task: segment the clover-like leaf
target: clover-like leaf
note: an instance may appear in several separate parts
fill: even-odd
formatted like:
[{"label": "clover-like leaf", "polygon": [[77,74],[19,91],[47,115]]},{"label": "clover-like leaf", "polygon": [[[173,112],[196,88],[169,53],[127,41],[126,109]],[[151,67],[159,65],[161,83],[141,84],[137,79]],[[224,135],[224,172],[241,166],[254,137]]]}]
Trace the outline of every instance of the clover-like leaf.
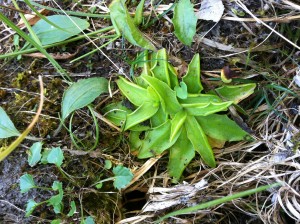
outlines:
[{"label": "clover-like leaf", "polygon": [[178,98],[182,99],[186,99],[188,96],[187,86],[184,82],[180,82],[180,86],[175,86],[174,90],[176,91],[176,94]]},{"label": "clover-like leaf", "polygon": [[20,189],[21,193],[25,193],[27,192],[31,189],[36,187],[35,183],[33,179],[32,175],[29,174],[25,174],[20,177]]},{"label": "clover-like leaf", "polygon": [[95,77],[97,78],[91,78],[79,80],[79,81],[73,84],[65,91],[62,102],[62,120],[65,120],[70,114],[76,110],[86,106],[94,101],[96,97],[97,97],[102,93],[108,92],[108,82],[105,78],[99,77]]},{"label": "clover-like leaf", "polygon": [[32,213],[34,210],[39,204],[37,203],[32,199],[31,199],[29,200],[28,201],[26,206],[26,210],[25,210],[26,212],[25,217],[29,217]]},{"label": "clover-like leaf", "polygon": [[49,163],[54,164],[59,167],[62,165],[64,157],[63,152],[60,147],[54,147],[56,148],[52,148],[47,157],[48,164]]},{"label": "clover-like leaf", "polygon": [[194,4],[191,4],[190,0],[180,0],[177,4],[174,9],[174,15],[172,20],[174,25],[176,37],[183,43],[188,46],[191,46],[192,41],[194,36],[196,32],[197,18],[194,12],[193,5]]},{"label": "clover-like leaf", "polygon": [[37,142],[35,143],[30,147],[29,151],[28,162],[31,167],[35,166],[41,159],[42,156],[41,151],[43,143],[41,142]]},{"label": "clover-like leaf", "polygon": [[113,168],[113,170],[114,176],[115,174],[114,187],[117,188],[119,190],[126,187],[129,184],[133,177],[133,173],[127,168],[123,166],[119,165]]},{"label": "clover-like leaf", "polygon": [[12,122],[9,117],[3,109],[4,108],[0,107],[0,139],[5,138],[6,138],[14,136],[19,136],[20,134],[21,133],[17,130]]}]

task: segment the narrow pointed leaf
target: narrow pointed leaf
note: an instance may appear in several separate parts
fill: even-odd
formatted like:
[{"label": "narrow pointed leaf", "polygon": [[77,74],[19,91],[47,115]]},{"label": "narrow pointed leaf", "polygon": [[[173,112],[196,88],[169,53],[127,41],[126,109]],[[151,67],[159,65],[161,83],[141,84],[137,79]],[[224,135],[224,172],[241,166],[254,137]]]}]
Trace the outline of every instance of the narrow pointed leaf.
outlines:
[{"label": "narrow pointed leaf", "polygon": [[154,115],[157,111],[159,107],[154,105],[154,103],[152,102],[144,102],[143,104],[132,113],[127,115],[124,130],[127,130],[140,123],[148,119]]},{"label": "narrow pointed leaf", "polygon": [[42,155],[41,154],[42,144],[43,146],[42,142],[37,142],[35,143],[31,146],[29,151],[28,162],[31,167],[35,166],[41,159]]},{"label": "narrow pointed leaf", "polygon": [[168,67],[170,80],[170,85],[171,89],[174,89],[176,85],[177,86],[179,85],[178,78],[178,74],[174,67],[168,63]]},{"label": "narrow pointed leaf", "polygon": [[178,181],[182,173],[186,167],[194,157],[195,155],[195,151],[193,146],[189,139],[187,137],[187,133],[185,127],[183,127],[180,135],[177,140],[175,144],[171,146],[170,151],[168,167],[168,169],[170,176],[175,177]]},{"label": "narrow pointed leaf", "polygon": [[174,117],[171,122],[171,130],[170,141],[172,141],[176,135],[177,135],[185,121],[187,116],[187,114],[185,110],[182,110],[178,112]]},{"label": "narrow pointed leaf", "polygon": [[241,101],[249,96],[253,93],[255,88],[256,88],[256,84],[254,83],[248,83],[250,84],[246,84],[231,86],[227,85],[216,89],[215,90],[218,94],[222,96],[225,100],[229,100],[235,102],[233,103],[237,104]]},{"label": "narrow pointed leaf", "polygon": [[108,82],[105,78],[99,77],[94,78],[84,79],[83,79],[73,84],[65,91],[62,102],[62,120],[66,119],[70,114],[76,110],[86,106],[94,101],[96,97],[97,97],[102,93],[108,92]]},{"label": "narrow pointed leaf", "polygon": [[116,30],[122,33],[127,40],[132,44],[143,48],[151,50],[156,51],[156,49],[152,43],[146,39],[142,32],[137,28],[134,22],[134,20],[130,15],[125,4],[125,0],[114,0],[109,7],[110,11],[110,17],[113,24]]},{"label": "narrow pointed leaf", "polygon": [[163,48],[155,53],[155,58],[151,60],[156,60],[155,66],[151,70],[153,74],[153,76],[160,80],[164,82],[169,86],[171,85],[170,81],[168,65],[168,59],[166,51],[167,50]]},{"label": "narrow pointed leaf", "polygon": [[206,135],[207,135],[215,139],[227,141],[239,141],[244,139],[248,134],[248,133],[239,127],[235,122],[228,118],[228,117],[229,116],[225,115],[212,114],[205,117],[196,117],[197,120],[203,129]]},{"label": "narrow pointed leaf", "polygon": [[20,177],[20,189],[21,193],[25,193],[27,192],[31,189],[36,187],[35,183],[33,179],[32,175],[29,174],[25,174]]},{"label": "narrow pointed leaf", "polygon": [[122,93],[130,102],[136,106],[141,106],[145,101],[149,101],[147,89],[141,87],[129,81],[122,77],[121,76],[117,82],[117,84]]},{"label": "narrow pointed leaf", "polygon": [[196,94],[200,93],[203,89],[200,79],[200,58],[199,54],[196,54],[193,58],[188,67],[188,70],[186,74],[182,79],[186,84],[187,85],[188,93],[192,93]]},{"label": "narrow pointed leaf", "polygon": [[177,4],[174,9],[174,15],[172,20],[174,25],[176,37],[183,43],[188,46],[191,46],[192,41],[196,31],[197,18],[194,12],[193,5],[194,4],[191,4],[190,0],[180,0]]},{"label": "narrow pointed leaf", "polygon": [[179,102],[182,104],[189,104],[206,103],[218,103],[223,102],[218,96],[211,94],[188,94],[188,97],[185,99],[179,99]]},{"label": "narrow pointed leaf", "polygon": [[226,111],[228,107],[232,104],[232,101],[227,101],[229,102],[215,103],[207,103],[189,104],[182,104],[182,105],[187,112],[188,115],[199,116],[205,116],[221,111]]},{"label": "narrow pointed leaf", "polygon": [[50,16],[45,17],[51,22],[57,25],[59,27],[55,27],[46,21],[42,19],[37,22],[32,28],[32,29],[35,33],[43,45],[47,45],[62,41],[80,33],[89,27],[89,23],[85,20],[73,16],[59,15],[54,15]]},{"label": "narrow pointed leaf", "polygon": [[176,96],[176,92],[171,89],[167,84],[161,81],[156,78],[148,76],[146,76],[142,78],[156,91],[160,98],[162,105],[163,108],[167,113],[171,114],[175,114],[182,108],[178,101]]},{"label": "narrow pointed leaf", "polygon": [[6,113],[3,109],[4,108],[0,107],[0,139],[5,138],[11,137],[14,136],[19,136],[20,134],[20,132],[16,129],[14,125]]},{"label": "narrow pointed leaf", "polygon": [[205,134],[195,117],[191,116],[187,116],[186,120],[185,125],[187,132],[188,139],[190,140],[193,145],[194,149],[201,155],[201,157],[206,164],[211,167],[215,167],[216,165],[214,154]]},{"label": "narrow pointed leaf", "polygon": [[141,0],[136,9],[134,20],[134,22],[137,26],[141,24],[143,19],[143,8],[145,1],[146,0]]}]

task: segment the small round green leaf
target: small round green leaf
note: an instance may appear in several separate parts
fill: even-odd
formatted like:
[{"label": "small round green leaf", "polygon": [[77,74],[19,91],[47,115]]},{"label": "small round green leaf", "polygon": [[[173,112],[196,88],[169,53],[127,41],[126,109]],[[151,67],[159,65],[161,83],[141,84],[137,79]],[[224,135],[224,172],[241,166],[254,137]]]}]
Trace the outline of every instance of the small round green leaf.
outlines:
[{"label": "small round green leaf", "polygon": [[32,175],[28,174],[25,174],[20,177],[20,187],[21,193],[25,193],[29,191],[31,189],[36,187],[36,186],[33,179]]},{"label": "small round green leaf", "polygon": [[42,144],[43,146],[42,142],[37,142],[35,143],[31,146],[29,151],[28,162],[31,167],[35,166],[41,159],[42,155],[41,154]]},{"label": "small round green leaf", "polygon": [[54,164],[59,167],[61,166],[64,158],[63,153],[63,151],[59,148],[61,147],[55,147],[57,148],[52,148],[47,157],[48,164],[49,163]]}]

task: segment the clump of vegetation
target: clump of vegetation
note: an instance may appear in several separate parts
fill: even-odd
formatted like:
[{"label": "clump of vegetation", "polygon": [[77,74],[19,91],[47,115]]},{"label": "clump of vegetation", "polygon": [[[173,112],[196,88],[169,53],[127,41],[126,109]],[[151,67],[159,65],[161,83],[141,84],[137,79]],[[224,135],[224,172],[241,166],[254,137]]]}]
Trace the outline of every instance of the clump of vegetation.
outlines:
[{"label": "clump of vegetation", "polygon": [[227,114],[217,114],[217,112],[222,112],[227,110],[231,105],[236,104],[248,96],[254,91],[256,84],[252,83],[239,85],[223,86],[207,93],[203,93],[203,87],[200,80],[200,58],[198,54],[194,56],[188,67],[186,74],[179,80],[178,75],[174,67],[168,61],[168,59],[165,48],[148,55],[148,51],[144,52],[144,57],[140,65],[144,67],[141,75],[133,78],[135,82],[131,82],[122,77],[118,79],[117,84],[123,95],[137,108],[132,111],[120,102],[108,105],[104,110],[108,118],[117,125],[120,125],[124,131],[130,130],[130,143],[132,152],[138,155],[138,158],[146,158],[159,155],[169,149],[169,164],[168,166],[169,174],[177,179],[179,179],[184,169],[195,156],[195,151],[199,153],[206,164],[211,167],[215,167],[216,164],[212,148],[215,142],[237,141],[245,139],[248,134],[234,122],[228,118]]}]

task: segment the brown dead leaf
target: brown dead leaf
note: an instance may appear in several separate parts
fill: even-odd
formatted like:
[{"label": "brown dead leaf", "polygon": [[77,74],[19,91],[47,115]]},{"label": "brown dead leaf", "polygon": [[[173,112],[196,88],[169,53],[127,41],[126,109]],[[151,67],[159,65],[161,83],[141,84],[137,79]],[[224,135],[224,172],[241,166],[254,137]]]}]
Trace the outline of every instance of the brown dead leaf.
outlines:
[{"label": "brown dead leaf", "polygon": [[[32,25],[33,25],[41,19],[41,18],[34,13],[30,14],[26,14],[24,15],[26,19],[32,27]],[[39,13],[43,15],[47,15],[49,12],[49,10],[45,9],[41,9],[43,10],[39,10]],[[24,27],[24,22],[21,18],[19,22],[17,25],[17,26],[21,28]]]}]

